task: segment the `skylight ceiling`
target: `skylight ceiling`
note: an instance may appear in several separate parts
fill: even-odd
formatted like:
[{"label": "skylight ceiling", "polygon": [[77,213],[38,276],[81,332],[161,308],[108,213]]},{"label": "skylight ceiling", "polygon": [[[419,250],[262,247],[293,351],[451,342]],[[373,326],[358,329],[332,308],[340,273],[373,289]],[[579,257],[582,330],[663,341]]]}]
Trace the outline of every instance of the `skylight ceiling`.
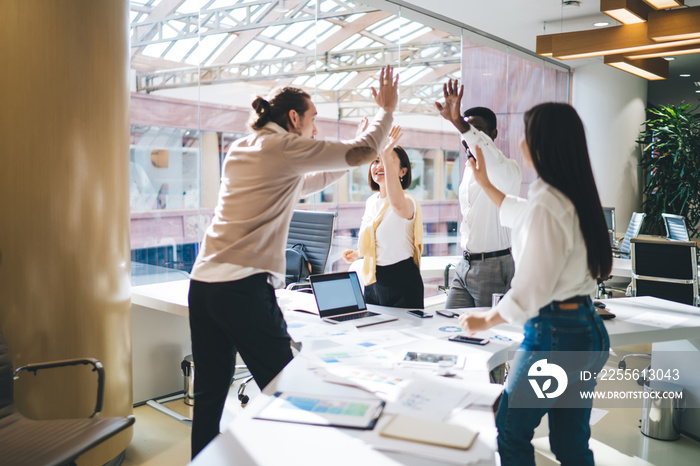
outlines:
[{"label": "skylight ceiling", "polygon": [[417,22],[384,12],[355,1],[340,0],[131,0],[132,66],[138,73],[137,90],[143,92],[199,85],[251,82],[260,85],[294,85],[307,88],[320,101],[354,101],[352,108],[356,109],[358,100],[367,98],[369,85],[375,84],[377,71],[386,64],[394,64],[400,70],[401,100],[413,111],[426,111],[414,99],[424,99],[429,106],[439,95],[432,96],[446,79],[458,77],[461,54],[461,39]]}]

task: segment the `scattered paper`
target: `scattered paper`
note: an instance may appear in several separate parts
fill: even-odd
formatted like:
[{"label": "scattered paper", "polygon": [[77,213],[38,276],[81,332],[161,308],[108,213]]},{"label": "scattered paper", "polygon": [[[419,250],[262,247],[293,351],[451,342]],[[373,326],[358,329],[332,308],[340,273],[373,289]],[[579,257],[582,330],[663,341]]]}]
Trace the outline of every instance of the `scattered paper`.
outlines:
[{"label": "scattered paper", "polygon": [[295,341],[304,341],[304,345],[309,340],[334,338],[353,333],[358,333],[359,331],[355,326],[350,323],[343,323],[335,325],[331,324],[327,324],[319,321],[311,323],[299,320],[287,322],[287,330],[291,338]]},{"label": "scattered paper", "polygon": [[340,345],[314,351],[308,351],[302,350],[301,355],[316,365],[349,365],[355,367],[385,367],[390,368],[396,361],[396,357],[392,354],[382,349],[369,350],[361,346],[349,345]]},{"label": "scattered paper", "polygon": [[405,344],[414,341],[416,338],[396,330],[384,330],[380,331],[365,331],[358,333],[349,334],[336,338],[335,341],[339,344],[360,346],[367,349],[386,348]]},{"label": "scattered paper", "polygon": [[596,408],[592,408],[589,423],[590,426],[594,425],[599,421],[606,415],[610,412],[607,410],[600,409]]},{"label": "scattered paper", "polygon": [[306,312],[317,315],[319,315],[318,307],[313,294],[283,289],[279,289],[275,291],[278,304],[282,311],[291,311],[296,310]]},{"label": "scattered paper", "polygon": [[644,312],[626,320],[628,322],[661,328],[670,328],[687,320],[687,318],[666,313]]},{"label": "scattered paper", "polygon": [[383,399],[397,399],[402,388],[408,385],[408,379],[395,373],[383,373],[379,371],[341,365],[333,366],[328,365],[316,371],[317,374],[326,382],[350,386],[362,389],[375,394]]},{"label": "scattered paper", "polygon": [[457,407],[461,410],[470,406],[477,406],[492,407],[504,389],[504,386],[500,384],[484,383],[469,383],[466,388],[469,392]]},{"label": "scattered paper", "polygon": [[415,377],[402,387],[396,401],[389,401],[384,409],[387,413],[407,415],[435,421],[443,421],[451,414],[453,409],[468,395],[468,385],[443,383],[441,379],[421,377]]}]

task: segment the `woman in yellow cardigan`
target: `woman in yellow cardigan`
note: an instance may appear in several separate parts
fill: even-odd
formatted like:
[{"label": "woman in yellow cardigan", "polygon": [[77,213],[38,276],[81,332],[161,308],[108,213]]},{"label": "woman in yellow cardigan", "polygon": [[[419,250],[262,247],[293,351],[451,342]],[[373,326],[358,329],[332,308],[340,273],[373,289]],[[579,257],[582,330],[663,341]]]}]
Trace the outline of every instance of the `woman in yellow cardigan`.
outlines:
[{"label": "woman in yellow cardigan", "polygon": [[372,191],[378,191],[367,200],[358,241],[358,250],[347,250],[342,253],[346,262],[350,263],[361,257],[365,258],[362,273],[365,285],[365,298],[367,303],[393,307],[412,308],[424,308],[424,290],[420,270],[420,261],[423,245],[423,229],[420,205],[416,199],[405,191],[411,184],[411,168],[408,156],[404,149],[396,144],[402,135],[400,127],[396,126],[391,129],[386,146],[375,161],[371,163],[368,175],[368,181]]}]

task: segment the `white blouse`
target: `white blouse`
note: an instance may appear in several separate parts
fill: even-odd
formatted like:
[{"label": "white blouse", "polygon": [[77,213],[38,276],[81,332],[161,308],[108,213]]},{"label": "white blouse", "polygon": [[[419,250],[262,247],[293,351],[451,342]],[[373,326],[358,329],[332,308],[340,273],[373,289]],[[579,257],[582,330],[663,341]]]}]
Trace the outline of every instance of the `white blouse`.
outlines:
[{"label": "white blouse", "polygon": [[[408,197],[413,202],[414,215],[410,220],[399,217],[390,206],[376,230],[376,264],[380,266],[391,265],[412,257],[414,253],[414,228],[416,205],[412,198]],[[381,198],[378,192],[367,198],[365,212],[362,219],[362,228],[372,223],[385,203],[389,202],[388,198]]]},{"label": "white blouse", "polygon": [[580,295],[590,295],[595,292],[596,281],[589,272],[587,261],[587,250],[579,224],[579,219],[573,203],[560,191],[538,178],[530,187],[527,200],[509,195],[504,199],[500,209],[501,224],[512,229],[512,252],[515,264],[515,274],[511,283],[511,288],[500,301],[496,308],[500,315],[508,322],[521,324],[538,315],[540,309],[553,301],[562,301]]}]

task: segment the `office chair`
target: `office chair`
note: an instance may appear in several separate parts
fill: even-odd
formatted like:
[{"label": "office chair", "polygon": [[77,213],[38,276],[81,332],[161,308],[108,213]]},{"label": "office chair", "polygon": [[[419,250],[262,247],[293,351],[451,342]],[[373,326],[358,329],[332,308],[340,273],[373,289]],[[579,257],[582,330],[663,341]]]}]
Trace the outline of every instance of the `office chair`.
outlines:
[{"label": "office chair", "polygon": [[[105,374],[101,363],[95,359],[73,359],[26,365],[13,372],[12,359],[2,329],[0,329],[0,463],[10,465],[39,466],[56,465],[74,465],[76,458],[102,442],[132,425],[135,420],[133,416],[119,417],[97,418],[102,408]],[[89,418],[77,419],[35,420],[24,417],[15,407],[13,395],[13,381],[23,371],[35,373],[39,370],[82,364],[92,366],[98,377],[96,406],[93,413]]]},{"label": "office chair", "polygon": [[634,296],[652,296],[698,307],[697,246],[695,242],[686,242],[652,238],[648,239],[635,238],[631,240],[632,250],[632,291]]},{"label": "office chair", "polygon": [[[306,251],[312,268],[311,274],[324,274],[331,246],[335,219],[337,215],[335,212],[327,212],[295,210],[291,219],[286,247],[290,248],[296,244],[302,244],[306,247]],[[249,397],[244,393],[247,386],[253,379],[252,375],[240,385],[238,391],[238,397],[242,407],[248,403]],[[290,283],[286,288],[290,290],[305,291],[311,292],[310,282],[304,282]],[[246,365],[237,365],[235,370],[244,369]]]},{"label": "office chair", "polygon": [[[699,306],[698,287],[697,248],[696,242],[685,242],[654,238],[631,238],[632,264],[632,296],[651,296],[694,306]],[[652,356],[641,353],[632,353],[623,357],[618,365],[622,369],[626,368],[625,358],[632,356],[648,358]]]},{"label": "office chair", "polygon": [[605,218],[608,231],[610,238],[610,242],[612,247],[616,247],[616,237],[615,214],[615,207],[603,207],[603,211]]},{"label": "office chair", "polygon": [[689,241],[689,234],[685,224],[685,220],[683,216],[665,213],[662,212],[668,240]]},{"label": "office chair", "polygon": [[[297,244],[304,244],[312,270],[310,274],[324,274],[333,237],[334,222],[337,215],[335,212],[326,212],[295,210],[291,219],[286,247],[290,248]],[[309,281],[290,283],[286,289],[297,289],[310,290]]]},{"label": "office chair", "polygon": [[[615,216],[615,207],[602,207],[610,240],[610,244],[613,249],[617,247],[616,239]],[[597,289],[595,297],[598,299],[607,298],[609,295],[603,280],[597,278]]]},{"label": "office chair", "polygon": [[647,215],[645,213],[633,212],[631,218],[624,236],[618,247],[613,246],[613,254],[617,257],[629,259],[631,252],[630,239],[638,236],[644,219]]},{"label": "office chair", "polygon": [[[646,214],[644,213],[633,212],[633,213],[624,236],[620,241],[615,240],[615,235],[614,228],[615,223],[614,216],[614,208],[603,208],[610,236],[613,255],[615,257],[629,259],[631,254],[630,239],[637,237],[641,229],[642,224]],[[596,299],[607,298],[610,291],[616,291],[624,294],[626,290],[609,286],[606,288],[604,280],[598,279],[597,282]],[[608,280],[613,279],[612,275]]]}]

